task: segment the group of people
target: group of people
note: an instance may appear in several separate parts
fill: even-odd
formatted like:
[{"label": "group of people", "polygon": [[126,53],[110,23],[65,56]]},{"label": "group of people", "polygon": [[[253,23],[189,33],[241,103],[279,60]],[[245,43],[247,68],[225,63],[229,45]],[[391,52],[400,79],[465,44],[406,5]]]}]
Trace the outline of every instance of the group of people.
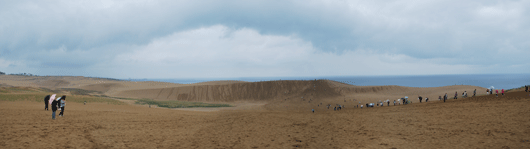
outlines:
[{"label": "group of people", "polygon": [[54,95],[48,95],[44,98],[45,106],[45,110],[47,111],[49,110],[48,105],[51,105],[52,114],[52,118],[54,121],[56,116],[56,112],[59,108],[61,111],[58,116],[64,116],[64,110],[66,103],[66,96],[64,95],[61,97],[59,97],[56,99],[55,100],[56,94],[52,94]]},{"label": "group of people", "polygon": [[[487,89],[486,92],[487,95],[489,92],[490,95],[493,94],[493,89]],[[498,95],[499,91],[497,90],[495,90],[496,95],[495,93],[496,97],[498,97]],[[503,88],[501,91],[501,95],[505,96],[504,95],[504,91],[505,92]]]}]

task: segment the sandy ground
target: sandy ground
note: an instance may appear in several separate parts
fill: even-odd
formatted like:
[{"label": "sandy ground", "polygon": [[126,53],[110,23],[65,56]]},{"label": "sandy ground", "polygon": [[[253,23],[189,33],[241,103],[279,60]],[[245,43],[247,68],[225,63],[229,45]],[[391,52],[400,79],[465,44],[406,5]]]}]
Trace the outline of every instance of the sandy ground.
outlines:
[{"label": "sandy ground", "polygon": [[69,103],[64,116],[52,121],[50,111],[43,111],[43,103],[18,101],[0,101],[0,138],[0,148],[275,148],[446,148],[530,148],[530,95],[525,92],[511,92],[502,97],[484,96],[440,102],[419,103],[408,105],[367,108],[362,109],[347,107],[339,112],[322,108],[313,113],[309,111],[278,111],[265,108],[225,110],[213,112],[187,111],[131,105],[84,104]]}]

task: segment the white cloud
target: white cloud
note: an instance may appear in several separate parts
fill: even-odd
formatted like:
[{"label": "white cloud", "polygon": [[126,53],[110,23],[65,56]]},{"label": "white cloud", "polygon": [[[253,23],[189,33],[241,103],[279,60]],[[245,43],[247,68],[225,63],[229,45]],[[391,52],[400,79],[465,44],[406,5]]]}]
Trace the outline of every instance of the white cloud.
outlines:
[{"label": "white cloud", "polygon": [[5,59],[0,58],[0,68],[6,68],[12,64],[14,64],[14,62],[5,60]]},{"label": "white cloud", "polygon": [[[135,47],[133,52],[117,56],[113,63],[119,64],[121,68],[125,71],[135,68],[147,73],[152,77],[165,78],[185,77],[189,78],[198,77],[203,77],[207,78],[216,77],[275,76],[325,76],[348,75],[394,75],[429,74],[455,74],[472,72],[469,65],[450,65],[441,63],[437,60],[418,59],[402,54],[379,53],[368,50],[360,49],[339,54],[319,51],[314,48],[310,42],[302,40],[295,36],[262,35],[255,30],[247,28],[239,29],[233,29],[220,25],[215,25],[171,34],[165,37],[155,39],[147,45]],[[136,77],[147,75],[135,70]]]}]

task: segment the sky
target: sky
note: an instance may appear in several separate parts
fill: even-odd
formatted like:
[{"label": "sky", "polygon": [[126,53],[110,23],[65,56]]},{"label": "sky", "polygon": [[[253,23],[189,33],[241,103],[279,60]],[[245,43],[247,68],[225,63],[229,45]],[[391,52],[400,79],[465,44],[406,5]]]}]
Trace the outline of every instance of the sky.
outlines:
[{"label": "sky", "polygon": [[350,1],[340,0],[331,1],[323,0],[178,0],[45,0],[26,0],[8,1],[0,0],[0,67],[0,71],[8,73],[30,73],[39,75],[88,76],[119,78],[225,78],[250,77],[370,76],[407,75],[474,74],[530,74],[530,1],[504,0],[421,0]]}]

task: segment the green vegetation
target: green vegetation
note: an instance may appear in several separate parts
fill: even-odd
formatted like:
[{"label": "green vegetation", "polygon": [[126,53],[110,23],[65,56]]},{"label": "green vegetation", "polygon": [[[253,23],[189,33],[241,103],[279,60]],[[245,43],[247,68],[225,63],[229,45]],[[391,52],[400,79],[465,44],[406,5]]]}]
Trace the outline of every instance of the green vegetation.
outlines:
[{"label": "green vegetation", "polygon": [[199,102],[195,102],[177,101],[157,101],[149,99],[140,99],[136,101],[136,104],[141,104],[145,105],[146,104],[153,105],[157,105],[158,107],[175,108],[184,108],[203,107],[231,107],[230,105],[226,104],[212,104]]},{"label": "green vegetation", "polygon": [[523,89],[524,91],[525,86],[523,86],[516,88],[508,89],[505,91],[510,91],[519,89]]}]

